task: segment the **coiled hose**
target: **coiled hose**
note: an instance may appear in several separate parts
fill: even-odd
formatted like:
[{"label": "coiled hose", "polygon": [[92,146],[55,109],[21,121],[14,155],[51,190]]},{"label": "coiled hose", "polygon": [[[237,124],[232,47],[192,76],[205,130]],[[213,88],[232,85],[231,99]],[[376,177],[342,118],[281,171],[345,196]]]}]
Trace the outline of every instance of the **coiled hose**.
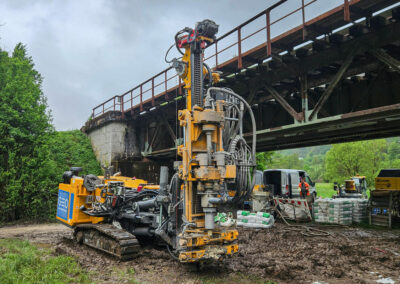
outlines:
[{"label": "coiled hose", "polygon": [[[252,124],[252,146],[250,151],[249,147],[244,138],[240,135],[235,136],[230,143],[229,148],[229,153],[232,155],[237,167],[236,180],[235,186],[236,190],[236,195],[233,202],[237,203],[241,202],[250,195],[255,184],[256,166],[255,160],[256,154],[256,124],[253,112],[246,100],[231,90],[223,88],[211,87],[207,91],[207,96],[211,96],[211,92],[220,92],[231,96],[242,102],[249,112]],[[253,173],[253,177],[251,179],[251,172]]]}]

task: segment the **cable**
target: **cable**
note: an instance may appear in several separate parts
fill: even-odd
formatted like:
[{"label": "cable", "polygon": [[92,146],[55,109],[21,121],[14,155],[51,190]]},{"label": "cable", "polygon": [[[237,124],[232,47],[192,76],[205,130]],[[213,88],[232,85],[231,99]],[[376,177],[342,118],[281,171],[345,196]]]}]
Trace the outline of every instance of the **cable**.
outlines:
[{"label": "cable", "polygon": [[209,79],[209,83],[210,87],[213,85],[213,81],[211,68],[205,63],[203,61],[203,64],[206,68],[208,72]]},{"label": "cable", "polygon": [[[178,134],[178,99],[177,101],[178,93],[178,88],[180,88],[179,83],[179,79],[177,80],[178,86],[179,87],[175,89],[175,116],[176,128],[175,126],[176,140],[177,140],[179,135]],[[178,161],[178,151],[175,151],[176,157],[175,156],[175,161]],[[177,141],[175,141],[175,146],[177,149]]]},{"label": "cable", "polygon": [[175,36],[175,45],[179,53],[181,53],[181,55],[185,55],[184,54],[179,47],[178,42],[178,36],[185,32],[187,32],[189,34],[188,36],[188,40],[189,40],[190,34],[192,31],[192,29],[187,27],[186,27],[180,31],[177,32]]},{"label": "cable", "polygon": [[178,257],[175,256],[172,252],[169,247],[171,247],[167,244],[166,246],[169,253],[174,260],[179,261],[180,261]]},{"label": "cable", "polygon": [[173,60],[167,60],[167,57],[170,51],[175,45],[176,44],[172,44],[167,51],[165,55],[165,62],[169,64],[173,62]]},{"label": "cable", "polygon": [[214,87],[210,87],[207,91],[207,95],[211,95],[210,91],[218,91],[227,93],[233,96],[242,101],[248,110],[249,111],[252,123],[252,133],[253,137],[252,142],[252,153],[255,158],[256,152],[256,147],[255,149],[256,141],[256,124],[254,114],[250,106],[247,102],[246,100],[237,94],[230,90],[223,88]]},{"label": "cable", "polygon": [[[251,155],[249,152],[249,147],[246,142],[242,136],[238,135],[231,141],[230,146],[230,152],[234,157],[235,163],[238,167],[236,182],[235,186],[237,193],[234,199],[234,202],[238,203],[242,201],[251,194],[252,190],[255,185],[256,170],[255,169],[256,165],[255,161],[256,153],[256,127],[255,118],[252,110],[250,106],[244,98],[235,93],[231,90],[225,88],[211,87],[207,91],[207,96],[211,96],[211,91],[220,92],[230,95],[240,101],[242,101],[248,110],[251,118],[252,124],[252,144]],[[250,178],[251,170],[253,170],[253,176],[251,185],[249,184],[251,177]]]},{"label": "cable", "polygon": [[280,211],[277,207],[276,203],[274,207],[275,210],[280,216],[285,223],[290,227],[288,230],[293,231],[300,232],[302,235],[310,237],[320,236],[323,237],[331,236],[333,235],[329,232],[322,230],[314,228],[304,225],[293,225],[289,223],[288,222]]}]

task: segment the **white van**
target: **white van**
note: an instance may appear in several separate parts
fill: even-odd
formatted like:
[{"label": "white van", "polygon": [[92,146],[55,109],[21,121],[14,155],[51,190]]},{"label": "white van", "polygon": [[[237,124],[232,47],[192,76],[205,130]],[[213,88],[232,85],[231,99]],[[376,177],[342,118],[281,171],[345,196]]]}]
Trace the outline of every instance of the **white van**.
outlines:
[{"label": "white van", "polygon": [[315,200],[317,194],[314,183],[306,172],[302,170],[286,169],[270,169],[263,172],[263,182],[266,187],[270,189],[271,195],[292,198],[300,197],[298,186],[300,182],[300,177],[305,177],[305,181],[309,184],[310,188],[310,194]]}]

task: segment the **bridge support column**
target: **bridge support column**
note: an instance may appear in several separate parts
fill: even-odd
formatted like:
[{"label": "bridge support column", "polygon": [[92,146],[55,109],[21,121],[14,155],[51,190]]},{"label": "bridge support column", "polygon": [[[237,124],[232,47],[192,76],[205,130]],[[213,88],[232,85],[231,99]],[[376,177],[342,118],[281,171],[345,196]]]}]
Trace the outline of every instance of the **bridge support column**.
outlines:
[{"label": "bridge support column", "polygon": [[111,122],[99,128],[94,129],[87,133],[91,141],[92,147],[96,156],[97,160],[104,166],[110,166],[113,161],[114,161],[123,155],[125,151],[125,136],[127,125],[125,122]]}]

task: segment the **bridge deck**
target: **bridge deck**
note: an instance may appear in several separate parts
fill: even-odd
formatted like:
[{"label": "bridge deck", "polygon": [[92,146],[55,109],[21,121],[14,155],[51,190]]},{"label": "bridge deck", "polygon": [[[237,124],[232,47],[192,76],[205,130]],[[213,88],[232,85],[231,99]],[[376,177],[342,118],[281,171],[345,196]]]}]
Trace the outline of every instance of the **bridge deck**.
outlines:
[{"label": "bridge deck", "polygon": [[[400,120],[400,3],[395,0],[344,0],[343,4],[314,17],[308,17],[307,9],[316,4],[328,3],[324,0],[310,0],[281,17],[273,19],[273,12],[285,7],[278,6],[271,11],[267,9],[222,36],[206,50],[206,62],[213,68],[222,72],[222,80],[219,86],[228,87],[244,97],[253,108],[257,122],[257,151],[266,151],[400,135],[398,124]],[[181,85],[172,84],[177,80],[174,69],[168,68],[120,96],[116,96],[93,109],[92,119],[87,122],[82,131],[88,133],[113,121],[122,121],[127,125],[124,157],[141,160],[145,157],[163,161],[174,158],[176,154],[175,146],[181,142],[182,136],[176,121],[176,111],[185,107],[184,93]],[[287,27],[283,24],[294,15],[300,16],[300,24]],[[245,117],[244,132],[250,130],[248,117]],[[223,56],[232,53],[232,49],[236,54],[232,57]],[[257,21],[264,24],[254,27]]]},{"label": "bridge deck", "polygon": [[[306,9],[318,4],[322,0],[311,0],[270,23],[268,19],[271,12],[267,9],[218,38],[215,44],[211,45],[207,49],[214,49],[211,55],[206,58],[207,63],[214,66],[214,70],[223,71],[222,78],[227,77],[257,63],[262,63],[273,55],[287,50],[291,50],[302,43],[312,40],[321,35],[326,34],[347,24],[352,21],[356,21],[375,12],[398,2],[397,0],[344,0],[342,5],[330,10],[307,21],[305,19]],[[182,84],[175,85],[169,88],[170,83],[176,79],[176,75],[169,75],[175,71],[169,67],[123,94],[111,98],[93,109],[91,118],[96,118],[110,111],[120,111],[123,118],[126,112],[134,112],[139,113],[160,105],[175,98],[175,93],[183,94]],[[271,38],[270,29],[282,23],[285,19],[297,13],[302,14],[302,24]],[[263,32],[267,35],[264,42],[243,52],[244,41],[249,40]],[[242,37],[242,32],[245,28],[261,18],[266,17],[266,25],[253,31],[246,36]],[[217,59],[224,53],[232,51],[233,48],[239,54],[221,64]],[[233,34],[237,41],[230,43]],[[226,47],[218,49],[225,42]],[[164,90],[157,93],[160,88]],[[279,5],[274,9],[280,9]]]}]

